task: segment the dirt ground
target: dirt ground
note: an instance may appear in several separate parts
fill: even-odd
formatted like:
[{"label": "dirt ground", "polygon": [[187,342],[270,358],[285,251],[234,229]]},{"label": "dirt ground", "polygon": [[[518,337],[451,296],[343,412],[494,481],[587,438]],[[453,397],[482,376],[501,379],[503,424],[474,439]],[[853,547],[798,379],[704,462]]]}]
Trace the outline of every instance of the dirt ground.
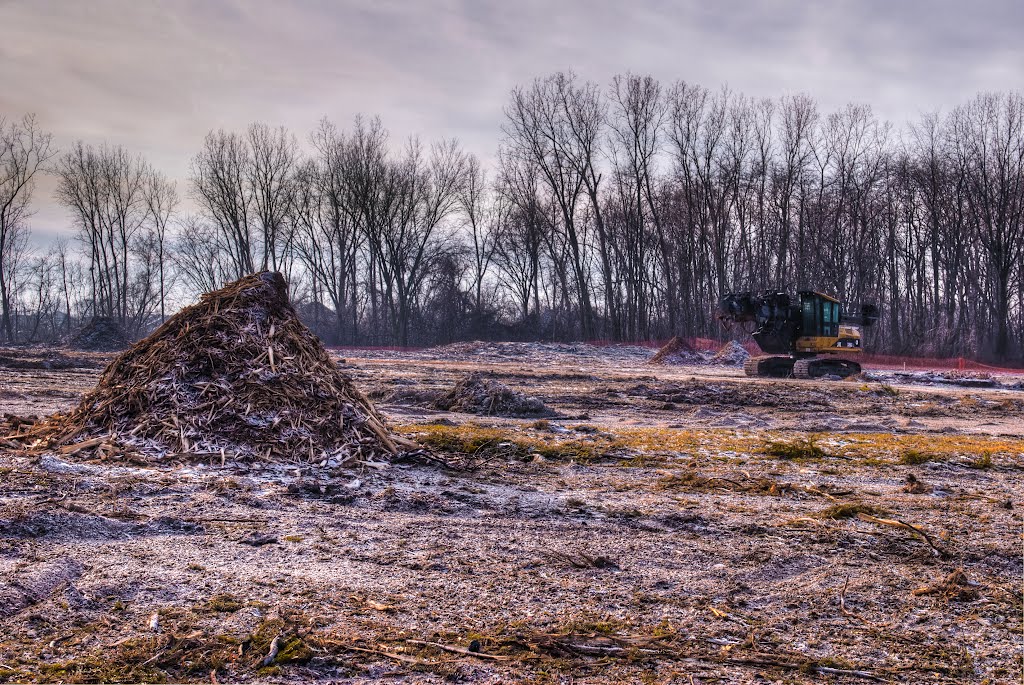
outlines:
[{"label": "dirt ground", "polygon": [[[901,383],[915,376],[868,376],[888,380],[808,381],[746,379],[737,368],[647,365],[651,349],[469,344],[416,353],[338,351],[347,370],[400,433],[430,447],[437,459],[349,470],[309,464],[182,464],[157,468],[121,462],[84,463],[64,454],[28,455],[11,442],[0,451],[0,681],[243,681],[643,683],[1016,683],[1022,679],[1022,511],[1024,500],[1024,394],[1010,377],[989,388]],[[0,412],[24,416],[67,410],[94,384],[108,355],[6,350],[0,356]],[[435,410],[436,399],[473,371],[544,401],[545,414],[518,418]]]}]

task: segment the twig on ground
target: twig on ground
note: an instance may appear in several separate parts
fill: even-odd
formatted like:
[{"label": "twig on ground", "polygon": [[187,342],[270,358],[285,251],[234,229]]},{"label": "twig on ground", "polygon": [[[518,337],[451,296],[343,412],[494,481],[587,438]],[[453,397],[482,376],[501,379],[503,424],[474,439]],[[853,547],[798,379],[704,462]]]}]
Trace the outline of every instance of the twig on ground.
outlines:
[{"label": "twig on ground", "polygon": [[839,598],[840,610],[843,615],[866,624],[865,620],[848,609],[845,602],[846,594],[849,582],[849,575],[847,575],[840,593]]},{"label": "twig on ground", "polygon": [[512,657],[488,654],[480,652],[476,652],[455,646],[445,645],[440,643],[411,639],[406,639],[406,643],[422,646],[430,646],[448,652],[493,661],[507,661],[512,659]]},{"label": "twig on ground", "polygon": [[276,658],[279,652],[282,635],[280,633],[272,639],[268,653],[262,660],[261,665],[265,667],[271,665]]},{"label": "twig on ground", "polygon": [[862,512],[858,512],[857,516],[860,520],[877,524],[906,529],[920,535],[931,548],[936,556],[945,559],[949,557],[947,552],[935,544],[931,538],[921,528],[897,519],[888,519],[876,517]]},{"label": "twig on ground", "polygon": [[430,666],[438,665],[447,662],[425,660],[397,653],[360,647],[340,642],[330,641],[324,643],[332,646],[339,647],[345,650],[381,656],[405,663]]}]

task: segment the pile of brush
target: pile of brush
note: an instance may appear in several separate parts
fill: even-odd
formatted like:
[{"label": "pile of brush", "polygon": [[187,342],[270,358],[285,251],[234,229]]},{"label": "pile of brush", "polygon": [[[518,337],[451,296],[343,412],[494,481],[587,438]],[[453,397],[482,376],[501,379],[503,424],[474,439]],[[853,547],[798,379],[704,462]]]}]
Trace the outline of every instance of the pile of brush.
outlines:
[{"label": "pile of brush", "polygon": [[735,339],[727,342],[716,352],[709,358],[709,363],[714,364],[728,366],[742,367],[751,356],[749,352],[740,344]]},{"label": "pile of brush", "polygon": [[677,364],[684,365],[705,363],[706,358],[685,339],[675,336],[654,354],[648,363],[670,365]]},{"label": "pile of brush", "polygon": [[55,415],[27,432],[22,439],[32,439],[35,447],[102,458],[129,453],[148,459],[213,459],[329,462],[340,465],[387,458],[400,452],[399,440],[390,435],[381,416],[339,368],[317,338],[300,321],[288,299],[287,284],[279,273],[266,272],[249,276],[203,296],[200,302],[182,310],[113,361],[92,391],[68,415]]},{"label": "pile of brush", "polygon": [[125,350],[131,343],[131,339],[117,321],[111,318],[101,317],[94,317],[67,340],[67,346],[73,349],[91,351],[111,352]]},{"label": "pile of brush", "polygon": [[433,409],[482,415],[515,416],[534,416],[553,415],[552,411],[538,398],[514,390],[494,379],[486,377],[479,373],[471,373],[458,381],[454,387],[433,402]]}]

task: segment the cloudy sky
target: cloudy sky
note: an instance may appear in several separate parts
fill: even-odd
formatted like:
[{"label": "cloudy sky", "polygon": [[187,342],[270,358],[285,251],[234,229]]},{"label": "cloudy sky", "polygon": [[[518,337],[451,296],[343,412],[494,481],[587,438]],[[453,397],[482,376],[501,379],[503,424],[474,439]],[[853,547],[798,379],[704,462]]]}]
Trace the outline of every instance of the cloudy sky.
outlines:
[{"label": "cloudy sky", "polygon": [[[899,125],[925,111],[946,110],[980,90],[1024,89],[1024,1],[954,2],[943,0],[760,1],[656,0],[633,2],[602,0],[407,0],[0,0],[0,116],[17,117],[33,111],[62,147],[77,139],[120,144],[143,154],[187,189],[188,162],[210,128],[240,129],[255,120],[291,127],[301,139],[324,115],[344,126],[358,113],[379,114],[396,140],[417,132],[426,139],[454,135],[481,158],[492,158],[499,140],[503,106],[512,87],[553,71],[571,68],[585,78],[606,84],[616,72],[649,73],[667,82],[679,79],[764,97],[806,91],[827,111],[849,101],[871,104],[878,115]],[[33,227],[41,238],[67,229],[66,214],[52,203],[52,181],[38,187]]]}]

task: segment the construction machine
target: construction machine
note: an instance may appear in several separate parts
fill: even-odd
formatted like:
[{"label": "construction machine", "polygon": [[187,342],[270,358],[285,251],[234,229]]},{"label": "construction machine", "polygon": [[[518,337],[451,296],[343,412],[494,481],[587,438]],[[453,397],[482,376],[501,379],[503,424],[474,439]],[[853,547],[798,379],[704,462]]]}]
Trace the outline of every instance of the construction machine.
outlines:
[{"label": "construction machine", "polygon": [[752,337],[766,356],[752,356],[744,365],[747,376],[818,378],[832,376],[844,378],[861,372],[860,363],[844,357],[862,354],[862,328],[871,326],[878,320],[879,310],[874,304],[860,304],[856,313],[845,312],[839,299],[814,291],[799,291],[795,294],[768,291],[762,294],[743,292],[725,294],[720,303],[717,316],[724,325],[753,324]]}]

